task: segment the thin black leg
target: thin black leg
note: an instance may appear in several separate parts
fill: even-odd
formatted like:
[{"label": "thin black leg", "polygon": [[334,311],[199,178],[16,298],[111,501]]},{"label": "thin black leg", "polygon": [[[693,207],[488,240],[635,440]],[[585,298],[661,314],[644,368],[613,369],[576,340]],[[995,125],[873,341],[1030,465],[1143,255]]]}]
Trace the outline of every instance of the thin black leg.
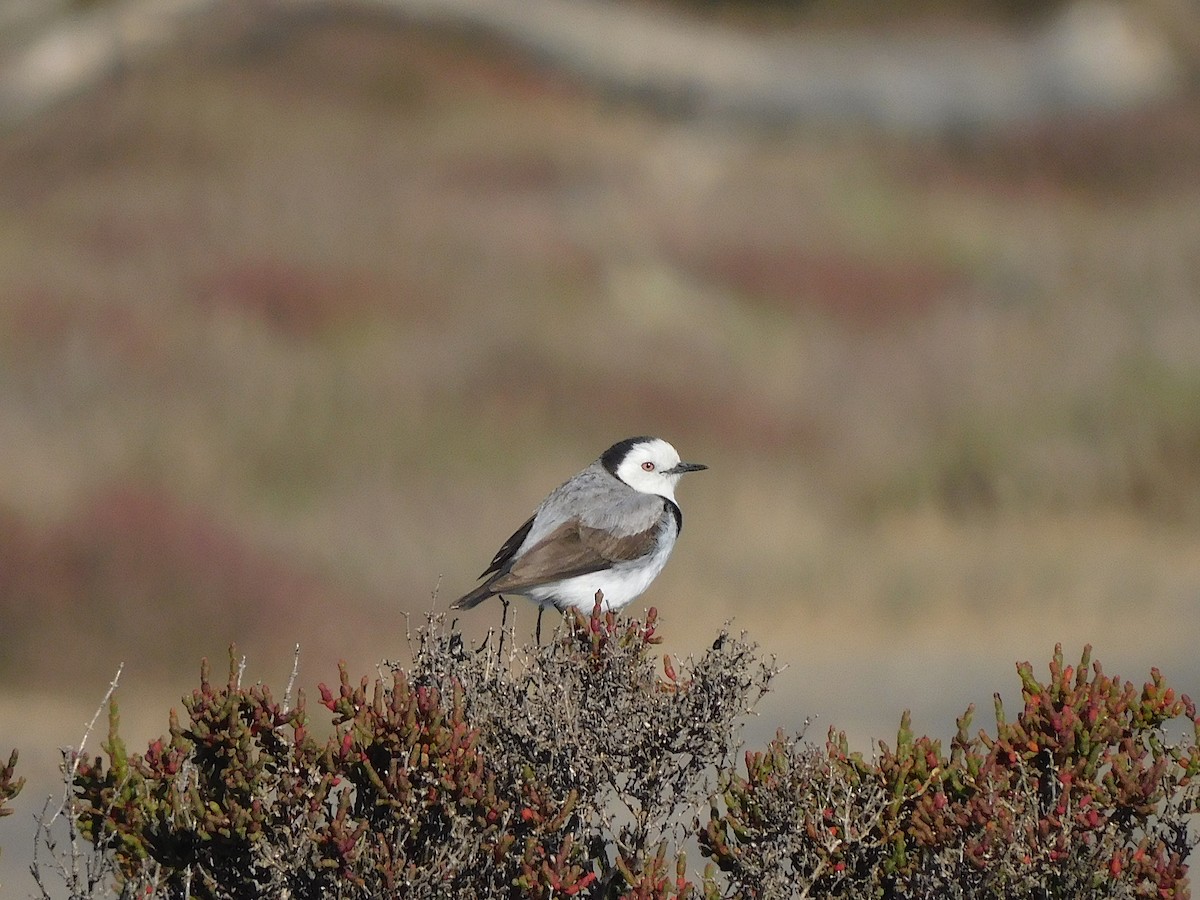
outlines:
[{"label": "thin black leg", "polygon": [[502,603],[502,620],[497,651],[497,665],[502,667],[503,661],[503,646],[505,639],[506,623],[509,610],[509,601],[502,595],[497,595]]}]

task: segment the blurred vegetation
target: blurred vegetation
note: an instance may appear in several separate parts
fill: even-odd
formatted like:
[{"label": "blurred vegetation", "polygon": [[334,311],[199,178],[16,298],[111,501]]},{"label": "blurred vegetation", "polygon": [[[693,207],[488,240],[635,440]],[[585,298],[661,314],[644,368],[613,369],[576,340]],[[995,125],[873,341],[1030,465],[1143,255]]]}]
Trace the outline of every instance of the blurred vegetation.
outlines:
[{"label": "blurred vegetation", "polygon": [[[115,641],[164,653],[189,633],[244,634],[289,607],[310,618],[322,595],[346,610],[344,636],[309,622],[299,635],[315,651],[361,629],[352,625],[388,598],[428,591],[440,572],[457,573],[496,523],[515,516],[613,436],[646,429],[667,435],[728,472],[730,491],[787,484],[791,503],[862,534],[886,519],[934,508],[952,519],[1120,510],[1171,526],[1199,522],[1200,224],[1189,198],[1200,180],[1200,108],[1193,102],[1101,120],[1040,123],[976,139],[910,141],[837,135],[803,126],[759,130],[702,121],[669,124],[649,111],[601,102],[506,49],[457,33],[427,33],[366,16],[292,18],[278,11],[223,19],[170,60],[125,74],[0,143],[0,421],[9,465],[0,480],[0,516],[11,539],[0,547],[0,607],[20,641],[5,648],[4,671],[30,679],[53,674],[38,648],[49,611],[87,597]],[[758,512],[738,530],[776,551],[756,569],[791,571],[796,517],[781,509]],[[711,541],[732,498],[689,514],[689,539],[721,561]],[[837,595],[841,587],[814,577],[809,608]],[[78,654],[107,673],[121,655]],[[176,627],[178,608],[200,615],[202,628]],[[290,645],[253,648],[280,657]]]}]

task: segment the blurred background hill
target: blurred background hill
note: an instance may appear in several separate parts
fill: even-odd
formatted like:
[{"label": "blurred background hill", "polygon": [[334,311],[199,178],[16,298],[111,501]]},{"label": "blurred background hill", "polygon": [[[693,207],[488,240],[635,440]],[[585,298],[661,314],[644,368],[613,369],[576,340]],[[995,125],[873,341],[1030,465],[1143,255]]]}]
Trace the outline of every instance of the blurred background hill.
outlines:
[{"label": "blurred background hill", "polygon": [[[1058,640],[1072,657],[1089,641],[1108,670],[1138,680],[1155,664],[1183,691],[1200,692],[1200,118],[1194,18],[1168,0],[1080,6],[1010,2],[851,4],[475,2],[28,5],[9,0],[0,52],[0,752],[21,748],[25,810],[40,809],[61,745],[75,742],[120,661],[126,730],[148,739],[195,681],[200,655],[222,660],[231,642],[249,656],[248,675],[282,689],[299,642],[302,686],[335,677],[339,657],[358,673],[405,652],[406,617],[446,608],[547,491],[623,436],[657,433],[712,470],[682,484],[686,531],[670,565],[643,600],[659,607],[671,653],[698,651],[728,619],[787,664],[756,737],[818,717],[811,737],[836,724],[859,741],[892,737],[901,708],[912,707],[916,729],[948,737],[957,712],[1015,684],[1014,660],[1043,664]],[[4,822],[0,880],[22,892],[29,818]],[[462,616],[472,636],[500,622],[497,604]],[[519,629],[531,630],[533,607],[515,605]]]}]

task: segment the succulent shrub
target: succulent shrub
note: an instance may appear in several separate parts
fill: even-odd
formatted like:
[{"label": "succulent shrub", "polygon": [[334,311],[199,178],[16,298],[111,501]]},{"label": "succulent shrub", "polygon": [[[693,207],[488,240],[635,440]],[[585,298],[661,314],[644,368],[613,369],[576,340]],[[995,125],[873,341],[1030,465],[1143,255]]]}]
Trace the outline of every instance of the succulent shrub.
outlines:
[{"label": "succulent shrub", "polygon": [[[763,749],[740,754],[739,726],[777,672],[744,638],[723,631],[703,654],[684,663],[657,654],[657,615],[625,619],[596,609],[591,616],[573,615],[545,646],[517,646],[503,629],[475,648],[439,616],[430,616],[411,638],[411,662],[356,679],[341,665],[336,684],[320,686],[316,721],[303,693],[278,701],[267,686],[242,684],[242,666],[231,651],[228,678],[218,683],[207,666],[165,735],[137,754],[123,745],[115,703],[103,755],[68,757],[69,821],[99,862],[63,873],[72,896],[189,897],[637,898],[644,900],[787,898],[1186,898],[1194,816],[1200,799],[1200,719],[1192,702],[1169,689],[1156,669],[1141,689],[1107,675],[1086,649],[1078,667],[1067,666],[1058,647],[1044,683],[1027,662],[1018,666],[1024,707],[1011,722],[997,695],[995,733],[971,731],[972,708],[963,715],[950,745],[914,733],[905,712],[894,747],[881,742],[872,758],[851,750],[844,734],[832,729],[822,746],[780,733]],[[1191,733],[1174,742],[1167,733],[1185,716]],[[702,873],[688,868],[687,848],[706,862]]]},{"label": "succulent shrub", "polygon": [[20,793],[25,783],[25,779],[15,777],[15,770],[18,758],[17,750],[12,750],[7,765],[0,766],[0,817],[10,816],[14,810],[7,803]]},{"label": "succulent shrub", "polygon": [[184,700],[186,717],[171,714],[169,732],[142,753],[130,753],[121,739],[115,703],[103,756],[74,759],[72,814],[82,836],[113,862],[115,888],[124,895],[171,897],[585,897],[674,898],[698,896],[679,848],[736,752],[738,722],[765,690],[774,672],[742,638],[724,633],[702,657],[685,665],[655,657],[656,618],[624,619],[597,610],[589,617],[575,615],[547,646],[509,649],[491,639],[474,649],[436,616],[416,633],[411,665],[390,665],[385,675],[354,680],[342,665],[337,685],[318,687],[329,722],[315,727],[303,692],[292,708],[261,685],[242,686],[240,663],[231,652],[228,680],[216,684],[205,662],[200,687]]},{"label": "succulent shrub", "polygon": [[[1024,707],[1012,723],[995,695],[996,735],[970,734],[971,708],[961,717],[948,756],[938,740],[914,736],[905,712],[894,749],[881,742],[874,760],[849,750],[845,735],[831,729],[823,750],[778,736],[764,751],[746,754],[744,774],[726,774],[722,801],[713,805],[700,837],[705,853],[721,868],[734,896],[754,899],[796,895],[813,897],[1114,898],[1120,897],[1183,898],[1189,896],[1186,860],[1194,844],[1187,831],[1200,801],[1200,719],[1191,700],[1166,687],[1157,669],[1141,690],[1106,675],[1086,647],[1078,668],[1064,665],[1061,646],[1056,648],[1047,682],[1037,680],[1029,663],[1018,664]],[[1191,720],[1191,738],[1179,746],[1169,742],[1167,724],[1182,715]]]}]

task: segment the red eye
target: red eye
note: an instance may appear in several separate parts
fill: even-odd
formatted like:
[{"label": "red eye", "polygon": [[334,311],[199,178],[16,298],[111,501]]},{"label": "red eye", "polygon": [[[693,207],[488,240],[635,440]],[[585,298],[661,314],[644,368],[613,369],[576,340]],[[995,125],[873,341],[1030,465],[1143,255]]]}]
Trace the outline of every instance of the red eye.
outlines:
[{"label": "red eye", "polygon": [[648,472],[655,470],[655,463],[647,461],[642,464],[642,469]]}]

